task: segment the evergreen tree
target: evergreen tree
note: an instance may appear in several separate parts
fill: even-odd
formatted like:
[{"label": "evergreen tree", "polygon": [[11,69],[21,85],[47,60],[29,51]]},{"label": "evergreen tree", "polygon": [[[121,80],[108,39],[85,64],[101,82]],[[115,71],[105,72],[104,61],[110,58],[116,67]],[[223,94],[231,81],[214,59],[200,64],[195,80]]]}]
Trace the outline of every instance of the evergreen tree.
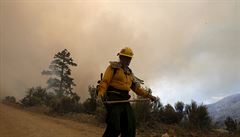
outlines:
[{"label": "evergreen tree", "polygon": [[69,53],[67,49],[64,49],[64,50],[55,54],[54,58],[49,67],[49,70],[45,70],[41,73],[44,75],[50,75],[51,77],[49,78],[47,82],[48,84],[48,88],[50,88],[54,90],[58,96],[71,95],[73,94],[72,89],[73,89],[72,86],[76,86],[76,85],[73,81],[74,79],[70,77],[71,73],[70,65],[71,66],[77,66],[77,64],[73,62],[73,60],[70,56],[70,51]]},{"label": "evergreen tree", "polygon": [[9,96],[5,97],[5,99],[3,101],[3,102],[8,103],[16,103],[16,98],[13,96]]}]

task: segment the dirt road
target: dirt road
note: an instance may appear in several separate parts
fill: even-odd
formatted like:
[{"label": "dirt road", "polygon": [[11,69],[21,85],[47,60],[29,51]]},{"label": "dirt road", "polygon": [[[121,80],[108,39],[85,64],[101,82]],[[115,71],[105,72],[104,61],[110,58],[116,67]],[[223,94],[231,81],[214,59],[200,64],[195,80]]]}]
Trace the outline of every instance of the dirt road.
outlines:
[{"label": "dirt road", "polygon": [[60,119],[51,117],[22,110],[11,107],[0,103],[0,136],[3,137],[98,137],[102,135],[104,129],[90,124],[74,122],[74,121]]}]

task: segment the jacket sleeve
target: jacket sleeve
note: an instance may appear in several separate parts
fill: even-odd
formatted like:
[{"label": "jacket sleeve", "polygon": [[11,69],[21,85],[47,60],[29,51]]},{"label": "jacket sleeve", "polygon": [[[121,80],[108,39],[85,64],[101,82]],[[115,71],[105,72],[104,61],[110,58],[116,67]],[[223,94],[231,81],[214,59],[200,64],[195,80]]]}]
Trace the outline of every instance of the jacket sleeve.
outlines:
[{"label": "jacket sleeve", "polygon": [[105,72],[102,80],[99,85],[98,96],[104,96],[105,93],[108,87],[113,75],[113,70],[111,66],[112,65],[109,65]]},{"label": "jacket sleeve", "polygon": [[140,96],[145,97],[147,98],[149,95],[148,91],[147,93],[143,88],[141,88],[140,84],[133,82],[131,86],[131,88],[136,94]]}]

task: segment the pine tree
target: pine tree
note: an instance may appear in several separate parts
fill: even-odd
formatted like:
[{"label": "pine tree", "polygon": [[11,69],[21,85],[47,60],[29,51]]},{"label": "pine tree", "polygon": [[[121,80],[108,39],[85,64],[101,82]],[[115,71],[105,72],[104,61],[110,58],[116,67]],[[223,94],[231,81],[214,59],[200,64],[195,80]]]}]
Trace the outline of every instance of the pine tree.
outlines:
[{"label": "pine tree", "polygon": [[70,66],[77,66],[77,64],[73,62],[73,60],[70,56],[70,51],[69,53],[67,49],[64,49],[64,50],[55,54],[54,58],[49,67],[49,70],[46,70],[42,71],[42,75],[48,75],[52,76],[48,79],[47,84],[48,82],[48,89],[53,89],[58,96],[71,95],[73,94],[72,89],[73,91],[73,86],[77,86],[76,85],[73,81],[74,80],[71,76],[70,78],[71,72]]}]

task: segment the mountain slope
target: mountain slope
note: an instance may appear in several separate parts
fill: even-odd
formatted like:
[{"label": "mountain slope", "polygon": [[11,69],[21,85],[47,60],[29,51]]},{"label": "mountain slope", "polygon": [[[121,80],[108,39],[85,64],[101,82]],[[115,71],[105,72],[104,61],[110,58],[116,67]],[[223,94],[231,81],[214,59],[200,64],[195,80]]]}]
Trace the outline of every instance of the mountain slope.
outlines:
[{"label": "mountain slope", "polygon": [[210,115],[213,119],[214,122],[218,122],[223,123],[227,116],[229,116],[236,120],[240,121],[240,94],[233,94],[235,95],[228,96],[224,98],[213,104],[208,105],[208,110]]}]

